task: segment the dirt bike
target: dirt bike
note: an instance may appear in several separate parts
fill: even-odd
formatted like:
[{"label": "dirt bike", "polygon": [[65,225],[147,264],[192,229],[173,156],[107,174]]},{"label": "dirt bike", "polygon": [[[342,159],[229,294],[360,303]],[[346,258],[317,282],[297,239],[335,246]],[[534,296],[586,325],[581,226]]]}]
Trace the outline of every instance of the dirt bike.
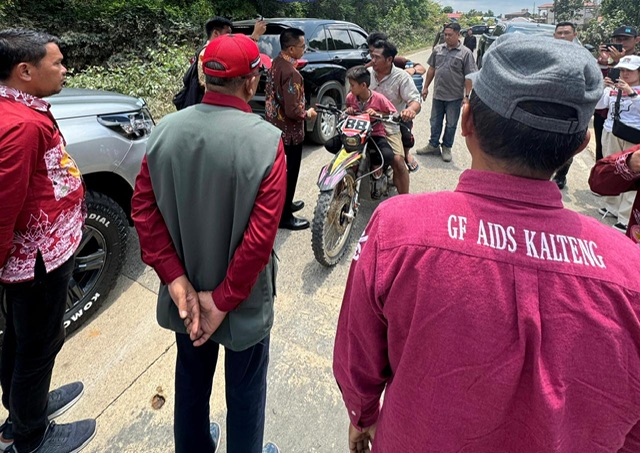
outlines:
[{"label": "dirt bike", "polygon": [[383,154],[371,138],[373,127],[377,122],[399,124],[399,117],[391,115],[371,116],[365,113],[347,114],[333,106],[317,104],[315,110],[336,115],[339,119],[336,128],[342,147],[329,164],[322,168],[317,183],[320,190],[312,224],[312,247],[316,261],[325,266],[332,266],[338,263],[347,248],[349,238],[359,207],[360,183],[368,176],[373,200],[383,196],[389,196],[393,178],[391,167],[384,168],[384,163],[376,167],[370,164],[370,152],[378,153],[383,163]]}]

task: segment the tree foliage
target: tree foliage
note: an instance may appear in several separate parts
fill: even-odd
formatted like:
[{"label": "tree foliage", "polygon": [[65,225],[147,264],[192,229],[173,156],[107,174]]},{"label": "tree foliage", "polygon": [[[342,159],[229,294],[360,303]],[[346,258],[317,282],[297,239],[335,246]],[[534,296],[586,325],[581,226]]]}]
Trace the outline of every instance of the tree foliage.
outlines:
[{"label": "tree foliage", "polygon": [[149,48],[157,48],[160,43],[196,46],[204,39],[202,25],[206,19],[215,15],[225,16],[233,20],[254,18],[260,15],[267,17],[313,17],[344,20],[356,23],[368,31],[379,30],[387,32],[397,45],[406,47],[425,43],[431,40],[431,33],[446,20],[433,0],[321,0],[311,3],[285,3],[274,0],[0,0],[0,28],[20,26],[44,30],[61,37],[63,50],[68,65],[76,68],[125,61],[132,55],[144,55]]},{"label": "tree foliage", "polygon": [[584,9],[584,0],[555,0],[554,13],[556,22],[569,21],[578,21],[582,17]]},{"label": "tree foliage", "polygon": [[631,25],[636,27],[640,26],[640,2],[636,1],[620,0],[603,0],[600,7],[599,14],[603,20],[594,20],[588,25],[582,38],[585,42],[596,46],[610,41],[611,33],[617,28],[623,25]]}]

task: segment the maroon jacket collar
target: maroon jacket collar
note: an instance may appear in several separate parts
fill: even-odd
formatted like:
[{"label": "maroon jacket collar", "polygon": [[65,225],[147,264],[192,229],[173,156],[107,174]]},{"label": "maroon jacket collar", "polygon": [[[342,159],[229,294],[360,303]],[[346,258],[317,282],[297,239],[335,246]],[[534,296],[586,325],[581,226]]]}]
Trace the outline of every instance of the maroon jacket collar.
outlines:
[{"label": "maroon jacket collar", "polygon": [[213,92],[207,91],[203,98],[202,103],[219,106],[230,107],[241,110],[247,113],[252,113],[252,109],[249,104],[244,101],[236,96]]}]

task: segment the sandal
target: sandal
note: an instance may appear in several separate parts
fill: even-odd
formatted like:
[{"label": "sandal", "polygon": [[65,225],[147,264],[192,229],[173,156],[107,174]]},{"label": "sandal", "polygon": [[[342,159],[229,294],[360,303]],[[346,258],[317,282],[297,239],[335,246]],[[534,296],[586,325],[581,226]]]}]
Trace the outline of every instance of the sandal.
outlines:
[{"label": "sandal", "polygon": [[416,172],[419,170],[420,166],[416,158],[414,157],[411,162],[409,162],[405,160],[408,170],[411,173]]}]

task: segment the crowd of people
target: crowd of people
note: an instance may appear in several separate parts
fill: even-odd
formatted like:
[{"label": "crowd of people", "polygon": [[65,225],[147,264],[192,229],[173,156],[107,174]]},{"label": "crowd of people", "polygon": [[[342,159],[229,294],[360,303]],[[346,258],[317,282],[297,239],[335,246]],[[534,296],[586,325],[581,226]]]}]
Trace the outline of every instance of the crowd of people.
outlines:
[{"label": "crowd of people", "polygon": [[[348,70],[347,112],[399,113],[402,125],[377,125],[372,136],[400,194],[379,205],[362,235],[349,273],[336,331],[333,370],[349,416],[348,444],[351,452],[395,451],[640,452],[640,312],[640,199],[634,195],[640,184],[640,61],[634,51],[640,39],[634,26],[618,27],[596,58],[576,42],[574,24],[558,23],[555,39],[510,33],[497,39],[477,71],[470,38],[462,43],[458,23],[444,26],[444,43],[435,47],[425,66],[401,56],[387,36],[377,31],[368,37],[371,63]],[[157,305],[157,323],[175,334],[177,354],[175,373],[174,451],[214,453],[220,445],[221,427],[210,419],[210,398],[220,345],[225,348],[227,452],[278,453],[277,445],[264,441],[266,385],[278,263],[273,247],[278,228],[302,230],[310,223],[293,215],[305,205],[295,198],[306,121],[318,115],[305,101],[303,77],[295,66],[306,49],[304,31],[289,27],[280,34],[280,54],[271,61],[256,45],[267,26],[258,20],[251,36],[233,34],[231,21],[216,17],[206,23],[207,43],[193,57],[194,91],[180,101],[180,110],[163,118],[151,134],[130,207],[144,262],[155,270],[161,282]],[[0,278],[6,293],[6,326],[0,364],[1,401],[10,415],[0,427],[0,450],[11,453],[70,453],[82,450],[97,432],[95,419],[59,424],[51,421],[76,403],[85,391],[80,381],[49,391],[54,361],[64,342],[63,317],[75,251],[80,243],[85,212],[83,181],[44,98],[62,90],[66,71],[56,37],[29,29],[0,30],[0,199],[5,207],[0,223]],[[472,161],[453,192],[410,194],[410,173],[418,170],[412,124],[433,85],[429,143],[416,154],[437,153],[450,163],[458,122]],[[606,196],[600,215],[616,215],[618,233],[594,219],[563,208],[562,194],[572,157],[588,147],[592,120],[601,154],[588,179],[593,191]],[[266,71],[266,121],[252,113],[249,103]]]}]

